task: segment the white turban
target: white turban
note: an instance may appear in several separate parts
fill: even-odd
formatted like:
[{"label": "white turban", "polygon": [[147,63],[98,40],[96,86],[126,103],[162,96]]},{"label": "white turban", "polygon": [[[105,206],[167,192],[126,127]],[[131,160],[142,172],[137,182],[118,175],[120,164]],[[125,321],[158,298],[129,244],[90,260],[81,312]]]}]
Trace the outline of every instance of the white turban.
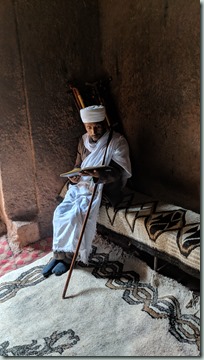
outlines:
[{"label": "white turban", "polygon": [[81,109],[80,110],[80,115],[83,123],[89,123],[100,122],[104,120],[106,116],[105,107],[101,105],[94,105]]}]

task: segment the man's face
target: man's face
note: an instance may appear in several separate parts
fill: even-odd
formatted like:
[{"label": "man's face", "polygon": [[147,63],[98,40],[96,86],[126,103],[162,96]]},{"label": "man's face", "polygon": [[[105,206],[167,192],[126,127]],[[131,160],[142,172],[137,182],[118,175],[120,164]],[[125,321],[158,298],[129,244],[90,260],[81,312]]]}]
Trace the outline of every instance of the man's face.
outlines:
[{"label": "man's face", "polygon": [[87,132],[91,139],[95,142],[99,140],[103,135],[106,131],[107,129],[105,120],[100,122],[92,123],[88,123],[84,124]]}]

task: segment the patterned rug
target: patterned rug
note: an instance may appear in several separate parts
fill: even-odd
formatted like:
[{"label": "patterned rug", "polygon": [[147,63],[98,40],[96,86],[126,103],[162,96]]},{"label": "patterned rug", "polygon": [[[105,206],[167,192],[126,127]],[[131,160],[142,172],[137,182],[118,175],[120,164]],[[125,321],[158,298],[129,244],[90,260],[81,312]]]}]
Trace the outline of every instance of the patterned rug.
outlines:
[{"label": "patterned rug", "polygon": [[41,274],[42,267],[51,259],[51,253],[33,263],[8,273],[0,278],[0,309],[1,313],[0,332],[0,356],[136,356],[200,356],[200,298],[183,286],[171,279],[155,273],[144,263],[132,255],[127,254],[119,247],[111,244],[104,238],[97,236],[94,242],[89,266],[80,266],[78,263],[73,271],[67,293],[67,298],[62,300],[62,294],[67,277],[67,273],[59,277],[53,275],[46,279]]},{"label": "patterned rug", "polygon": [[43,239],[39,241],[26,246],[22,250],[16,254],[14,253],[9,245],[6,235],[0,236],[0,277],[11,271],[31,263],[44,256],[49,253],[52,247],[52,239],[51,237]]},{"label": "patterned rug", "polygon": [[178,206],[162,202],[140,193],[129,191],[124,197],[122,203],[115,209],[108,204],[101,205],[99,213],[98,223],[104,227],[103,232],[107,229],[109,233],[112,232],[120,237],[125,236],[124,241],[134,244],[137,248],[148,252],[151,254],[157,254],[162,259],[175,265],[192,275],[198,278],[200,277],[200,215],[190,210],[182,208]]}]

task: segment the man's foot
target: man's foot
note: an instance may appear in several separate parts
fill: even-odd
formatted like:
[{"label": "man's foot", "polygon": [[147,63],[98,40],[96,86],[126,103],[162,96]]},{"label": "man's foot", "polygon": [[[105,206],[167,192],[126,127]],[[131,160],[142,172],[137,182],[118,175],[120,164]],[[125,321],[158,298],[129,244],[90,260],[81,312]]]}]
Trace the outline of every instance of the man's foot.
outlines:
[{"label": "man's foot", "polygon": [[52,269],[52,273],[53,273],[57,276],[59,276],[68,271],[70,267],[70,264],[67,263],[63,261],[61,261]]},{"label": "man's foot", "polygon": [[59,260],[56,260],[54,257],[50,262],[43,267],[42,274],[45,277],[47,277],[51,275],[52,274],[52,270],[59,262]]}]

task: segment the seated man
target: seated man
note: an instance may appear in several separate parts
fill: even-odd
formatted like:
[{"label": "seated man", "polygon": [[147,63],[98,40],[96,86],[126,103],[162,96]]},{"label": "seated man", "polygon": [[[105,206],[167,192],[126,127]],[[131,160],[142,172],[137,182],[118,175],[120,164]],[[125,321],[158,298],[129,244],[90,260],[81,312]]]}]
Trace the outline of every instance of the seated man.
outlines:
[{"label": "seated man", "polygon": [[58,276],[69,270],[73,255],[76,249],[82,226],[91,198],[94,186],[97,182],[97,190],[91,208],[79,251],[79,260],[87,265],[92,248],[92,244],[96,231],[97,218],[103,192],[114,206],[119,199],[121,192],[131,174],[131,166],[129,156],[129,150],[127,142],[122,135],[109,129],[105,119],[106,115],[104,106],[93,105],[80,110],[80,115],[87,132],[82,137],[79,143],[75,167],[83,168],[103,165],[108,165],[112,168],[110,172],[96,171],[82,172],[81,176],[73,176],[70,180],[69,186],[63,201],[57,207],[54,213],[53,222],[53,259],[43,269],[42,273],[46,278],[53,273]]}]

